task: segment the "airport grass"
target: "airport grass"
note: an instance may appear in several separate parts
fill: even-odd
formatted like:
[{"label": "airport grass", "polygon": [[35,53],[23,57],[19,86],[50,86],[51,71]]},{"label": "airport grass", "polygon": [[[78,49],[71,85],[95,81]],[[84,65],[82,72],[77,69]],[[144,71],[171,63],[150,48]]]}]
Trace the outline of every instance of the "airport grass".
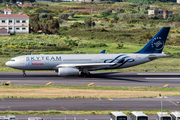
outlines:
[{"label": "airport grass", "polygon": [[[61,111],[53,110],[49,110],[47,111],[0,111],[0,114],[3,115],[10,115],[8,114],[15,115],[109,115],[111,112],[116,111],[118,110],[106,111],[100,111],[102,110],[96,111],[86,111],[88,110],[80,111]],[[148,115],[154,115],[158,113],[156,112],[160,112],[162,111],[155,110],[152,110],[148,111],[141,111],[144,113]],[[121,111],[126,114],[130,114],[131,111]],[[167,110],[163,110],[163,112],[169,112],[169,113],[171,112]]]},{"label": "airport grass", "polygon": [[147,98],[158,97],[160,93],[162,97],[163,96],[180,96],[180,89],[178,88],[172,88],[144,87],[118,87],[100,86],[89,86],[83,85],[83,86],[63,85],[56,85],[44,86],[46,85],[40,86],[29,86],[15,85],[3,86],[5,85],[0,85],[0,98]]}]

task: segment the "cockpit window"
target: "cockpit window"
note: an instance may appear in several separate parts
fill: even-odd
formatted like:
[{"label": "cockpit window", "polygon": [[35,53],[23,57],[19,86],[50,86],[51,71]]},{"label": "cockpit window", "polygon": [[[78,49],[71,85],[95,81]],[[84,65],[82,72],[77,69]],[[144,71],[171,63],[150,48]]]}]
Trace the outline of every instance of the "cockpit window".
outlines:
[{"label": "cockpit window", "polygon": [[15,59],[11,59],[8,61],[15,61]]}]

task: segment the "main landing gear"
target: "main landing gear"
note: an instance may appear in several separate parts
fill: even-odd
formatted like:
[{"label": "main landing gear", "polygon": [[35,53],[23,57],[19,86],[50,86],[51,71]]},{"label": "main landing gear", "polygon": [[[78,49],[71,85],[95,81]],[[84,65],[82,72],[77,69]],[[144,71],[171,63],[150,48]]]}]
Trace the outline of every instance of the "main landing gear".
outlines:
[{"label": "main landing gear", "polygon": [[80,73],[82,77],[88,77],[92,76],[89,71],[87,72],[82,71],[81,73]]},{"label": "main landing gear", "polygon": [[23,77],[26,77],[26,74],[24,69],[23,72]]}]

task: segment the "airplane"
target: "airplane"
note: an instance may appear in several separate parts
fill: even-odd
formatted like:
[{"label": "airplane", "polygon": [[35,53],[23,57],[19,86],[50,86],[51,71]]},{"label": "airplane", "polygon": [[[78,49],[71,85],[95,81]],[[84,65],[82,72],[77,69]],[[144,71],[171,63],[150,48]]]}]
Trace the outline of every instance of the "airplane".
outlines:
[{"label": "airplane", "polygon": [[58,73],[59,76],[80,75],[79,74],[85,77],[90,75],[89,71],[113,69],[118,69],[130,67],[145,63],[160,58],[167,56],[164,52],[161,51],[163,50],[170,28],[171,27],[163,27],[142,49],[134,53],[128,54],[103,54],[91,54],[52,54],[28,55],[24,55],[15,57],[4,63],[8,66],[12,68],[19,69],[23,71],[23,76],[25,77],[26,75],[25,70],[53,70]]}]

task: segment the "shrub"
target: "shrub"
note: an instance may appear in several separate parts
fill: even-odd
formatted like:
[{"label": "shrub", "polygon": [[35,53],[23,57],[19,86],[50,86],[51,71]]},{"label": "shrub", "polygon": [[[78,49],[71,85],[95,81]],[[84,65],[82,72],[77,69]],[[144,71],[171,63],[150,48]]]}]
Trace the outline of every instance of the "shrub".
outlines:
[{"label": "shrub", "polygon": [[122,49],[124,45],[122,41],[116,45],[118,45],[118,47],[116,48],[121,49]]},{"label": "shrub", "polygon": [[46,13],[41,13],[39,16],[39,18],[47,18],[48,14]]},{"label": "shrub", "polygon": [[113,24],[109,24],[110,29],[111,28],[115,26]]},{"label": "shrub", "polygon": [[117,8],[114,10],[118,13],[124,13],[125,11],[125,10],[121,8]]},{"label": "shrub", "polygon": [[108,9],[104,10],[101,14],[103,17],[105,17],[111,14],[112,13],[112,9]]},{"label": "shrub", "polygon": [[101,28],[97,28],[93,29],[93,31],[98,32],[108,32],[108,30],[107,30],[103,27]]},{"label": "shrub", "polygon": [[145,15],[137,13],[134,14],[130,13],[120,13],[118,14],[117,15],[117,16],[119,19],[120,20],[135,19],[147,19],[148,17],[148,15]]},{"label": "shrub", "polygon": [[67,20],[69,16],[69,14],[63,13],[61,14],[59,14],[59,19],[63,19]]},{"label": "shrub", "polygon": [[88,18],[84,20],[84,22],[85,26],[90,27],[91,26],[95,26],[95,22],[93,22],[91,18]]},{"label": "shrub", "polygon": [[70,28],[84,28],[85,24],[83,23],[78,22],[74,22],[73,25],[70,26]]}]

